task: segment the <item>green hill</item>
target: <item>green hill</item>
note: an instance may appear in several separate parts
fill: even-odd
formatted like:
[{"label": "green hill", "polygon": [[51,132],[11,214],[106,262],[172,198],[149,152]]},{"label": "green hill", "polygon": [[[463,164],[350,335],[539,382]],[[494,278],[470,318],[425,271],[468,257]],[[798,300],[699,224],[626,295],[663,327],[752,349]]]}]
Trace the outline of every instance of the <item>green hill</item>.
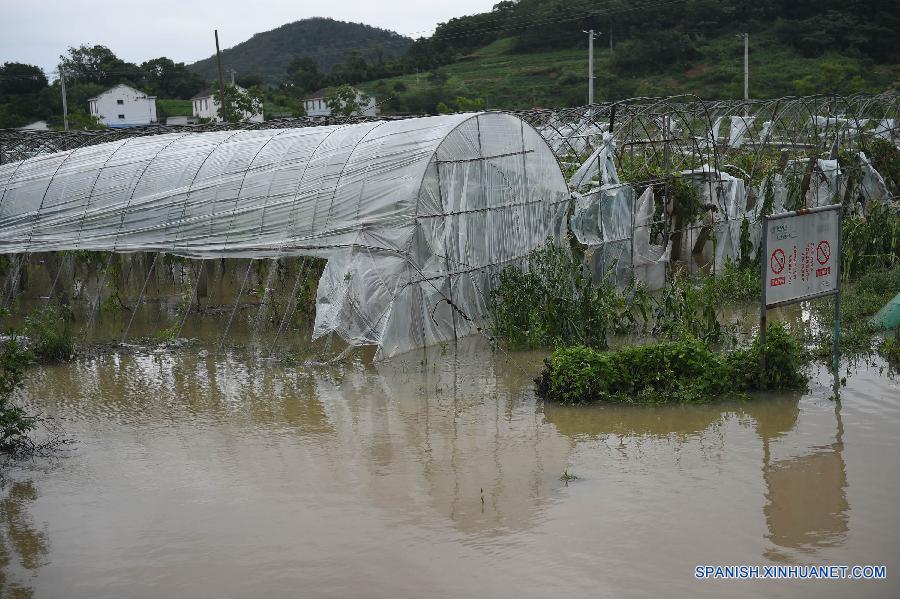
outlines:
[{"label": "green hill", "polygon": [[[410,74],[362,83],[358,86],[377,96],[386,112],[435,112],[439,101],[457,109],[454,98],[483,99],[487,108],[516,109],[581,105],[587,103],[587,48],[517,51],[515,37],[497,40],[429,73]],[[750,37],[750,98],[761,98],[818,93],[879,93],[900,83],[900,64],[873,64],[864,58],[831,53],[810,58],[777,41],[772,33],[759,33]],[[696,56],[685,63],[664,66],[629,75],[614,65],[616,48],[595,46],[595,101],[604,101],[631,97],[694,94],[706,99],[741,98],[743,94],[743,41],[730,35],[708,40],[696,47]]]},{"label": "green hill", "polygon": [[478,107],[483,103],[490,108],[519,108],[584,104],[587,99],[587,37],[582,31],[593,30],[601,36],[595,42],[595,100],[602,101],[638,96],[692,93],[707,98],[740,98],[743,94],[743,44],[741,34],[750,33],[750,97],[763,98],[792,94],[878,92],[896,85],[900,71],[900,46],[895,42],[900,23],[896,0],[709,0],[503,0],[488,12],[458,17],[438,25],[432,37],[415,40],[396,70],[384,73],[396,76],[361,84],[381,99],[393,97],[385,108],[398,112],[434,111],[438,108]]},{"label": "green hill", "polygon": [[[284,79],[288,63],[295,57],[308,56],[324,71],[341,62],[348,51],[357,50],[369,60],[375,61],[394,57],[403,53],[413,41],[394,32],[362,24],[345,22],[324,18],[311,18],[290,23],[269,31],[256,34],[248,40],[222,51],[222,65],[227,74],[230,69],[236,70],[239,76],[258,75],[266,83],[278,84]],[[218,77],[216,58],[214,55],[188,66],[190,70],[210,81]]]}]

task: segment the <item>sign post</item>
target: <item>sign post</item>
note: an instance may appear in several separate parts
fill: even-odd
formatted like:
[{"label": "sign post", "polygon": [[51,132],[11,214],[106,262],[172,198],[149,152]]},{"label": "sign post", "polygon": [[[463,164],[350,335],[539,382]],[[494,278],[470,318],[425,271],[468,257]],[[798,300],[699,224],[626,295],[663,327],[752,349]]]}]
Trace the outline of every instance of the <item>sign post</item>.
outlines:
[{"label": "sign post", "polygon": [[[833,335],[834,396],[838,398],[839,389],[840,287],[841,227],[842,206],[838,204],[763,217],[761,248],[761,304],[760,308],[761,344],[765,344],[767,309],[831,295],[835,295],[835,307]],[[763,378],[765,371],[765,355],[762,351],[761,356]]]}]

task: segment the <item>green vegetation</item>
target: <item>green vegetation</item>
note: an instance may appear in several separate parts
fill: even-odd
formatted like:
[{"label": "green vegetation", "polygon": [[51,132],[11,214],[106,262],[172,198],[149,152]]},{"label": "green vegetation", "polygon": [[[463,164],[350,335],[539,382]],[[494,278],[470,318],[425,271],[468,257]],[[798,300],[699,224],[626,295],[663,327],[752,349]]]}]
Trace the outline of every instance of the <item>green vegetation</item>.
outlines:
[{"label": "green vegetation", "polygon": [[[813,319],[791,334],[779,326],[769,327],[765,348],[756,340],[748,347],[723,353],[714,351],[715,346],[738,341],[723,319],[722,310],[730,304],[755,301],[760,294],[758,264],[748,258],[743,266],[728,264],[721,274],[691,279],[676,273],[664,288],[652,296],[636,286],[621,291],[605,281],[593,286],[578,254],[549,242],[529,255],[526,272],[510,267],[501,271],[493,295],[494,333],[510,346],[556,347],[537,382],[540,396],[565,403],[612,402],[689,402],[765,389],[797,389],[806,384],[802,369],[810,357],[829,363],[832,350],[831,320],[834,299],[812,301]],[[900,290],[900,214],[888,206],[870,206],[868,217],[848,217],[844,223],[844,253],[846,266],[841,302],[841,352],[850,359],[877,352],[896,363],[900,345],[894,335],[879,343],[868,319]],[[649,333],[657,343],[608,352],[608,336],[617,333]],[[760,357],[766,355],[766,372],[760,371]],[[801,340],[808,342],[813,351],[805,352]]]},{"label": "green vegetation", "polygon": [[[840,343],[842,356],[853,358],[871,354],[875,349],[875,336],[877,332],[869,325],[869,319],[900,290],[900,265],[890,269],[873,269],[860,276],[857,280],[844,284],[841,295],[841,334]],[[825,327],[816,334],[812,340],[815,345],[814,356],[827,362],[832,354],[832,337],[830,328]],[[834,312],[833,298],[816,301],[812,305],[813,311],[821,322],[830,322]]]},{"label": "green vegetation", "polygon": [[871,206],[866,217],[844,218],[842,230],[842,275],[844,280],[851,280],[872,269],[887,268],[900,264],[900,210],[887,204],[879,203]]},{"label": "green vegetation", "polygon": [[[189,98],[204,86],[203,79],[187,70],[183,63],[176,63],[164,57],[149,60],[139,65],[121,60],[110,49],[100,45],[84,45],[77,47],[70,47],[67,54],[60,57],[66,76],[70,129],[98,129],[104,127],[88,114],[88,100],[119,83],[128,84],[160,99]],[[0,128],[21,126],[36,120],[45,120],[53,127],[61,129],[63,122],[60,106],[61,91],[59,80],[49,84],[46,74],[37,66],[8,62],[0,66]],[[176,107],[160,103],[159,117],[182,113],[167,111]]]},{"label": "green vegetation", "polygon": [[344,116],[350,116],[361,113],[362,107],[361,103],[356,91],[350,85],[344,84],[331,91],[326,95],[325,102],[333,115]]},{"label": "green vegetation", "polygon": [[[502,38],[438,69],[446,76],[446,82],[438,86],[425,74],[404,74],[363,83],[359,86],[380,99],[391,98],[384,107],[391,112],[436,112],[438,102],[450,102],[456,96],[484,98],[487,108],[519,109],[581,105],[587,102],[586,65],[585,50],[580,48],[517,52],[514,38]],[[612,101],[631,97],[693,94],[708,99],[742,97],[742,42],[731,35],[706,40],[699,46],[696,57],[687,64],[665,65],[653,64],[656,68],[638,73],[614,70],[608,47],[595,49],[595,97],[597,101]],[[900,80],[900,64],[872,65],[864,59],[832,53],[810,58],[805,57],[774,39],[772,34],[761,34],[753,39],[751,55],[751,95],[762,98],[813,93],[880,93]],[[624,55],[625,50],[617,47],[612,56]]]},{"label": "green vegetation", "polygon": [[193,109],[191,100],[171,99],[157,99],[157,114],[160,121],[167,117],[176,116],[193,116]]},{"label": "green vegetation", "polygon": [[890,364],[895,366],[900,365],[900,331],[896,334],[885,338],[879,346],[878,351]]},{"label": "green vegetation", "polygon": [[28,337],[31,350],[36,357],[46,360],[61,361],[70,359],[74,352],[74,343],[71,325],[73,318],[72,312],[68,305],[58,306],[50,304],[25,318],[25,332]]},{"label": "green vegetation", "polygon": [[[241,75],[256,74],[264,83],[277,84],[282,82],[289,63],[296,57],[308,56],[313,58],[318,68],[326,71],[337,65],[352,50],[358,51],[360,55],[376,64],[403,53],[413,41],[394,32],[358,23],[351,23],[316,17],[289,23],[269,31],[258,33],[249,39],[222,51],[222,64],[227,69],[234,69]],[[213,80],[219,77],[215,55],[188,66],[190,70],[208,80]]]},{"label": "green vegetation", "polygon": [[708,343],[718,343],[726,340],[727,326],[722,323],[721,312],[725,306],[752,301],[760,296],[758,268],[752,264],[742,268],[728,264],[722,274],[693,280],[676,273],[663,290],[652,296],[637,285],[621,290],[606,281],[595,284],[584,266],[580,255],[549,241],[529,254],[525,271],[513,266],[502,269],[492,293],[493,332],[497,338],[511,347],[545,347],[570,344],[606,349],[611,335],[646,332],[664,339],[696,338]]},{"label": "green vegetation", "polygon": [[[756,338],[750,347],[722,354],[712,352],[698,339],[663,342],[605,352],[581,346],[559,348],[547,359],[540,377],[536,380],[538,393],[542,398],[567,404],[581,404],[599,402],[635,403],[702,402],[717,397],[732,396],[760,389],[803,389],[807,381],[802,368],[804,363],[802,345],[780,326],[769,326],[764,347]],[[760,360],[764,353],[766,366],[763,372]]]},{"label": "green vegetation", "polygon": [[22,385],[25,371],[32,360],[32,355],[20,345],[15,336],[11,334],[0,343],[0,454],[16,454],[28,443],[28,435],[36,426],[36,418],[28,415],[23,408],[13,403],[12,398],[13,392]]},{"label": "green vegetation", "polygon": [[[470,86],[470,96],[486,97],[489,107],[518,108],[582,104],[586,101],[585,37],[575,33],[592,28],[603,35],[595,45],[596,89],[600,100],[687,92],[711,98],[741,96],[743,43],[734,34],[750,33],[751,97],[766,97],[802,93],[880,91],[896,81],[900,56],[892,38],[897,25],[896,11],[887,3],[861,3],[832,0],[817,3],[782,0],[762,0],[751,5],[733,0],[637,4],[620,0],[521,0],[500,2],[489,12],[455,18],[439,25],[432,37],[416,40],[405,57],[404,85],[409,83],[409,73],[441,70],[447,74],[450,88]],[[410,104],[410,98],[400,98],[400,104]]]},{"label": "green vegetation", "polygon": [[[21,344],[15,331],[9,330],[0,342],[0,456],[18,458],[48,453],[59,446],[71,442],[64,438],[47,417],[37,414],[31,414],[16,403],[14,395],[24,381],[26,370],[34,361],[34,353]],[[42,438],[35,440],[31,435],[40,426],[42,430]],[[9,313],[0,307],[0,318],[6,317]]]},{"label": "green vegetation", "polygon": [[251,88],[243,92],[233,85],[225,85],[222,89],[214,88],[213,93],[213,101],[222,107],[219,112],[221,118],[226,122],[233,123],[249,120],[255,114],[259,114],[259,107],[262,102],[262,96],[256,88]]},{"label": "green vegetation", "polygon": [[494,333],[508,344],[515,347],[536,347],[567,343],[606,348],[609,334],[631,331],[636,323],[631,301],[607,282],[595,286],[578,256],[548,240],[544,246],[533,251],[528,258],[528,268],[524,271],[514,266],[504,268],[492,293]]}]

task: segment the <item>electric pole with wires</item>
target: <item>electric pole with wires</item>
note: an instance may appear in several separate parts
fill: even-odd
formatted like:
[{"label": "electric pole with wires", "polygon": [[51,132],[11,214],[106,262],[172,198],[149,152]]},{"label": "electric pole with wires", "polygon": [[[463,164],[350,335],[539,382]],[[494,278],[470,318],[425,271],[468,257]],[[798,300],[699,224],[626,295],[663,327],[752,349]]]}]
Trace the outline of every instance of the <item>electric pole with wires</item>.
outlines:
[{"label": "electric pole with wires", "polygon": [[588,34],[588,104],[590,105],[594,104],[594,81],[593,52],[593,44],[595,36],[601,35],[592,29],[582,32]]}]

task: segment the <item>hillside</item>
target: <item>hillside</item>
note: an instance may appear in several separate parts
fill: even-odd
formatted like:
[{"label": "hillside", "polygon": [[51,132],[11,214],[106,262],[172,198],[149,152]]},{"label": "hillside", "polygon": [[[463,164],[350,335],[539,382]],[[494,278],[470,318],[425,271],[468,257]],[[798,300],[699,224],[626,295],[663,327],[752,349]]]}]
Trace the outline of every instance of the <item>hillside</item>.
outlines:
[{"label": "hillside", "polygon": [[[376,95],[380,101],[389,98],[383,105],[385,112],[435,112],[438,102],[444,101],[453,110],[456,96],[484,100],[487,108],[515,109],[580,105],[587,102],[587,48],[517,51],[516,39],[506,36],[431,71],[438,74],[410,74],[362,83],[358,86]],[[743,41],[732,35],[725,35],[696,45],[694,58],[671,65],[662,65],[630,74],[615,63],[616,50],[598,43],[595,47],[595,101],[616,100],[630,97],[693,94],[709,99],[743,97]],[[900,64],[874,64],[865,58],[829,53],[811,58],[778,41],[771,32],[759,32],[750,38],[750,95],[756,98],[768,98],[794,94],[867,92],[876,94],[900,83]]]},{"label": "hillside", "polygon": [[[225,71],[233,69],[241,76],[258,74],[265,83],[278,84],[284,79],[288,63],[295,57],[308,56],[315,60],[320,69],[327,72],[333,66],[342,61],[346,53],[352,50],[358,50],[368,59],[372,61],[394,57],[403,53],[413,41],[394,32],[362,24],[345,22],[324,18],[310,18],[287,24],[272,30],[256,34],[248,40],[222,51],[222,64]],[[217,79],[218,75],[216,59],[215,55],[187,66],[190,70],[209,80]]]}]

